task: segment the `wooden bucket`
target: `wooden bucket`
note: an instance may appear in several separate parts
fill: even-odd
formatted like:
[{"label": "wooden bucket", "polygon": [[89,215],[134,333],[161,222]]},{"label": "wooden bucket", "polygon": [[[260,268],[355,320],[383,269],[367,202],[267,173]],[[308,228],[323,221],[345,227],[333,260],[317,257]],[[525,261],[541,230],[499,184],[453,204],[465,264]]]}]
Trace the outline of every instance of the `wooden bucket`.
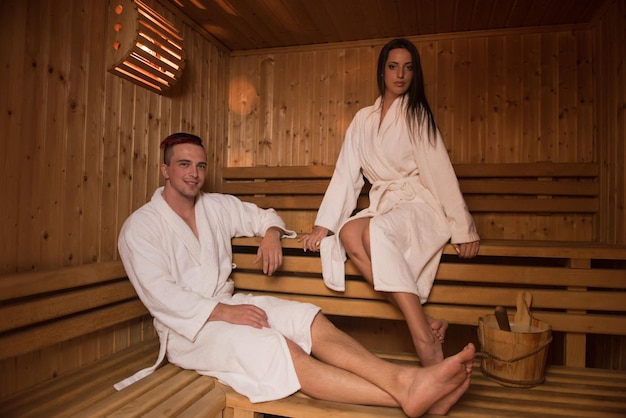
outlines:
[{"label": "wooden bucket", "polygon": [[551,326],[542,321],[532,318],[530,327],[526,326],[521,327],[512,322],[513,316],[509,314],[509,322],[511,322],[511,331],[506,331],[499,329],[495,315],[491,314],[480,318],[478,331],[481,350],[485,356],[481,363],[481,369],[484,375],[504,386],[523,388],[529,388],[543,383],[544,379],[545,366],[549,345],[552,340],[551,331]]}]

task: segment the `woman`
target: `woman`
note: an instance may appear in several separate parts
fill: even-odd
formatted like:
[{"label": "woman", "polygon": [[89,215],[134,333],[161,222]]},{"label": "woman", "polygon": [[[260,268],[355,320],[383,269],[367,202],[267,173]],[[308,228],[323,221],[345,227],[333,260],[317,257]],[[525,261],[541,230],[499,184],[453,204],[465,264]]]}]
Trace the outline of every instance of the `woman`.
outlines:
[{"label": "woman", "polygon": [[[305,250],[321,251],[324,280],[328,287],[341,291],[345,289],[344,263],[347,255],[374,289],[383,292],[402,312],[408,325],[417,353],[423,365],[428,366],[443,361],[442,345],[447,327],[446,321],[426,317],[422,305],[429,295],[443,249],[448,241],[452,242],[460,257],[474,257],[478,252],[479,238],[471,216],[464,201],[446,149],[425,96],[423,77],[418,50],[407,39],[394,39],[385,45],[378,56],[377,78],[380,95],[374,104],[357,112],[349,127],[330,183],[318,212],[313,231],[300,239]],[[360,192],[364,184],[363,175],[372,185],[369,195],[371,206],[352,216]]]}]

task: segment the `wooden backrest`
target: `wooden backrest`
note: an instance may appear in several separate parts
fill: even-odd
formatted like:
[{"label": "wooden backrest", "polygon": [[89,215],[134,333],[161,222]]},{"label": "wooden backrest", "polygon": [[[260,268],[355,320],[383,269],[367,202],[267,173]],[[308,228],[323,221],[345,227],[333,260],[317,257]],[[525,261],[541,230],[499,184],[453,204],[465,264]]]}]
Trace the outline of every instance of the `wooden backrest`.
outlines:
[{"label": "wooden backrest", "polygon": [[[596,213],[599,208],[599,187],[597,180],[599,166],[595,163],[545,163],[475,164],[459,164],[454,166],[465,199],[471,212],[506,213]],[[271,207],[281,210],[317,210],[334,170],[334,166],[303,166],[299,167],[225,167],[222,172],[222,192],[236,195],[243,200],[255,203],[261,207]],[[365,185],[358,207],[366,207],[368,186]]]},{"label": "wooden backrest", "polygon": [[0,277],[0,360],[16,356],[112,326],[144,315],[148,312],[138,298],[128,279],[120,261],[61,268],[49,271],[20,273]]}]

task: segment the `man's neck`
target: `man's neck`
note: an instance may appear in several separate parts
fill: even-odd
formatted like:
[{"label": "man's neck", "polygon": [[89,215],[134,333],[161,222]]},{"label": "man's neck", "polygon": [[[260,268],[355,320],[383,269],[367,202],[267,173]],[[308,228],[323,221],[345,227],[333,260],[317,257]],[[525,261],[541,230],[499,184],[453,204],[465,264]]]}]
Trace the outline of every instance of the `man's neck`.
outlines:
[{"label": "man's neck", "polygon": [[196,200],[198,198],[189,198],[176,193],[172,193],[171,189],[165,186],[162,196],[168,205],[180,216],[184,218],[189,214],[194,212]]},{"label": "man's neck", "polygon": [[163,198],[166,202],[179,217],[184,220],[196,237],[197,239],[199,236],[196,222],[195,211],[195,205],[197,198],[188,198],[176,193],[168,193],[168,187],[166,186],[162,194]]}]

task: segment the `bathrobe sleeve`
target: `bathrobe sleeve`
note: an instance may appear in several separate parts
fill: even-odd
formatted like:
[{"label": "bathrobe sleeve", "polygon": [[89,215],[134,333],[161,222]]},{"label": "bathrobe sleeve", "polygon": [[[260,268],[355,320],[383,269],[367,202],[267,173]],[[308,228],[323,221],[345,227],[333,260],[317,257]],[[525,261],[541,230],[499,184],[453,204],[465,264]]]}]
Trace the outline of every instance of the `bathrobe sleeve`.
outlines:
[{"label": "bathrobe sleeve", "polygon": [[282,237],[295,238],[297,234],[293,231],[287,229],[284,222],[273,208],[263,209],[251,203],[243,202],[236,197],[231,195],[215,195],[229,202],[227,205],[232,209],[226,212],[233,217],[230,223],[233,227],[231,234],[232,237],[250,236],[258,236],[263,237],[269,228],[276,227],[282,230]]},{"label": "bathrobe sleeve", "polygon": [[416,156],[418,166],[423,182],[441,204],[443,208],[450,227],[451,235],[451,243],[465,243],[480,240],[472,217],[464,199],[455,173],[442,137],[438,130],[435,144],[428,140],[427,128],[428,124],[424,121],[420,126],[421,137],[418,141]]},{"label": "bathrobe sleeve", "polygon": [[[177,254],[170,254],[171,246],[165,244],[176,237],[164,229],[158,220],[148,216],[131,216],[123,226],[118,242],[119,252],[129,279],[133,285],[140,299],[157,321],[187,338],[193,341],[217,304],[218,300],[205,297],[180,284],[178,280],[171,272],[171,257]],[[194,274],[202,274],[199,268]],[[185,257],[184,253],[179,255]]]},{"label": "bathrobe sleeve", "polygon": [[358,148],[360,126],[358,121],[363,112],[359,112],[353,119],[346,132],[345,138],[336,163],[334,172],[317,214],[315,225],[324,227],[331,231],[336,232],[346,219],[348,219],[356,207],[358,198],[363,187],[364,181],[359,160]]}]

